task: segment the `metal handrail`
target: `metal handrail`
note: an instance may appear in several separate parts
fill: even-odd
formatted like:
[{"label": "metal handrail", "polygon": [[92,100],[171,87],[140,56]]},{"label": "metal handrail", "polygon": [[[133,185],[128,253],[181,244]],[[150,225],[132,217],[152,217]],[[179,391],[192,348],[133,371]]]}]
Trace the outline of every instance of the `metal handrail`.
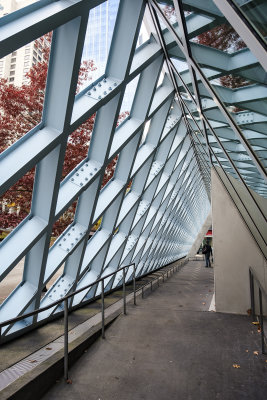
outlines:
[{"label": "metal handrail", "polygon": [[126,268],[130,267],[130,266],[134,265],[134,273],[135,271],[135,263],[132,263],[128,265],[123,267],[103,277],[98,279],[92,283],[85,286],[65,296],[60,299],[49,304],[48,306],[42,307],[30,312],[17,317],[12,318],[3,322],[0,322],[0,338],[1,336],[1,329],[2,327],[19,321],[34,315],[38,314],[51,308],[65,301],[88,288],[102,281]]},{"label": "metal handrail", "polygon": [[256,275],[255,271],[253,271],[252,267],[249,267],[249,275],[250,287],[251,307],[251,311],[253,319],[255,320],[256,315],[255,308],[255,295],[254,286],[254,282],[255,280],[258,286],[259,306],[259,318],[260,328],[261,338],[262,354],[267,354],[265,350],[265,344],[266,346],[265,340],[267,339],[264,332],[263,314],[262,295],[263,294],[267,301],[267,294]]},{"label": "metal handrail", "polygon": [[[163,283],[165,281],[164,278],[165,275],[167,275],[167,279],[169,277],[168,273],[172,271],[174,274],[174,270],[178,271],[180,266],[185,265],[183,264],[187,261],[182,261],[179,267],[178,265],[174,266],[173,266],[163,271],[161,271],[157,270],[152,272],[157,273],[161,275]],[[150,285],[152,291],[153,282],[156,281],[158,282],[158,287],[159,285],[159,281],[160,277],[155,277],[155,278],[143,285],[142,286],[141,288],[142,292],[142,299],[144,296],[144,288],[149,285]]]},{"label": "metal handrail", "polygon": [[4,321],[0,323],[0,341],[1,339],[2,327],[12,324],[21,320],[40,313],[45,311],[59,304],[64,302],[64,376],[65,380],[68,380],[68,316],[69,310],[68,303],[68,299],[85,290],[101,282],[101,305],[102,327],[102,338],[105,338],[105,332],[104,321],[105,317],[104,308],[104,280],[114,275],[123,270],[123,306],[124,314],[126,314],[126,310],[125,277],[126,279],[125,269],[133,266],[134,297],[134,303],[136,306],[136,287],[135,283],[136,277],[136,270],[135,263],[132,263],[123,267],[122,267],[115,271],[98,279],[91,283],[71,293],[52,303],[47,306],[40,308],[20,316]]},{"label": "metal handrail", "polygon": [[[14,323],[24,319],[35,315],[45,311],[59,304],[64,302],[64,379],[68,381],[68,319],[69,309],[68,300],[72,297],[81,292],[101,282],[101,324],[102,338],[105,339],[105,328],[104,321],[105,317],[104,300],[105,295],[104,280],[114,275],[123,270],[123,313],[126,314],[126,279],[125,269],[133,266],[133,283],[134,301],[134,305],[136,305],[136,268],[135,263],[131,263],[131,264],[124,266],[113,272],[100,278],[89,284],[79,289],[44,307],[35,310],[20,316],[4,321],[0,323],[0,344],[1,342],[1,333],[3,327]],[[164,282],[164,277],[167,273],[167,278],[171,270],[174,274],[174,270],[178,271],[179,267],[177,265],[169,268],[164,271],[155,271],[159,272]],[[152,284],[157,279],[159,287],[159,278],[161,277],[157,277],[141,287],[142,293],[142,298],[144,295],[144,287],[150,284],[151,286],[151,292],[152,290]],[[185,264],[183,261],[181,265]]]}]

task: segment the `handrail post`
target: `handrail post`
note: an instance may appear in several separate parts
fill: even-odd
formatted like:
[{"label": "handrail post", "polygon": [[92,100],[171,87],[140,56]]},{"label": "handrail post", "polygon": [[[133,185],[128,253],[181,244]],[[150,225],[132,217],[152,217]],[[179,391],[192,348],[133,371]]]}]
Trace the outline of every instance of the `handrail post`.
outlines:
[{"label": "handrail post", "polygon": [[264,335],[263,317],[263,313],[262,298],[262,293],[260,287],[259,290],[259,297],[260,315],[260,320],[261,338],[262,350],[262,354],[265,354],[265,350]]},{"label": "handrail post", "polygon": [[125,283],[125,267],[123,270],[123,307],[124,313],[126,316],[126,298]]},{"label": "handrail post", "polygon": [[104,279],[102,279],[101,282],[101,305],[102,321],[102,337],[104,340],[105,336],[105,327],[104,322],[105,318],[104,301]]},{"label": "handrail post", "polygon": [[[125,274],[125,268],[134,265],[134,284],[135,286],[136,275],[135,277],[136,268],[135,263],[132,263],[113,272],[100,279],[97,280],[90,284],[75,291],[63,298],[57,300],[57,301],[53,302],[47,306],[39,308],[35,310],[17,317],[6,320],[1,322],[0,327],[0,344],[2,341],[2,328],[7,325],[12,324],[25,318],[33,316],[37,314],[45,311],[64,302],[64,308],[63,312],[64,316],[64,376],[68,374],[68,308],[69,304],[68,303],[68,299],[74,296],[78,293],[80,293],[86,289],[100,283],[102,280],[107,278],[116,274],[123,269],[124,287],[124,312],[126,315],[126,300],[125,279],[126,275]],[[135,297],[136,295],[136,286],[135,288]],[[143,296],[143,287],[142,289],[142,298]]]},{"label": "handrail post", "polygon": [[134,297],[134,305],[136,305],[136,271],[135,264],[133,264],[134,269],[133,280]]},{"label": "handrail post", "polygon": [[68,378],[68,299],[64,299],[64,378],[67,382]]},{"label": "handrail post", "polygon": [[254,278],[251,270],[249,270],[250,284],[250,290],[251,304],[251,308],[253,320],[255,321],[255,303],[254,286]]}]

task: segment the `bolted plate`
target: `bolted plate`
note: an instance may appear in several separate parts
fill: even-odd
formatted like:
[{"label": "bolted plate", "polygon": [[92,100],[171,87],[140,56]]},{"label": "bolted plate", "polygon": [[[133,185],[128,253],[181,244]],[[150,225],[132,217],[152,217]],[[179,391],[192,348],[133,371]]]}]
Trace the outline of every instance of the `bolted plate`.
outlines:
[{"label": "bolted plate", "polygon": [[104,77],[103,79],[96,84],[91,87],[85,95],[95,100],[100,100],[104,98],[116,88],[121,81],[117,79],[109,77]]},{"label": "bolted plate", "polygon": [[70,180],[74,184],[80,187],[82,187],[89,183],[89,182],[93,177],[99,170],[100,168],[100,164],[95,161],[89,161],[85,163],[78,169],[76,171],[72,176]]},{"label": "bolted plate", "polygon": [[69,252],[81,239],[86,232],[86,230],[83,225],[78,224],[74,224],[69,228],[67,229],[62,238],[58,243],[58,247],[64,251]]}]

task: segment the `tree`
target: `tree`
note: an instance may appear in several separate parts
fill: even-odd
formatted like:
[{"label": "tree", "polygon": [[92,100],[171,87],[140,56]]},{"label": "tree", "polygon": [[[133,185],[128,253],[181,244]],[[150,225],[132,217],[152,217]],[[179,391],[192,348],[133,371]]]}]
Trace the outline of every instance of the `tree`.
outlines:
[{"label": "tree", "polygon": [[[2,152],[23,136],[41,121],[45,91],[47,73],[51,39],[51,34],[48,34],[37,40],[36,44],[42,53],[42,61],[32,66],[30,70],[27,74],[28,79],[28,83],[18,87],[8,83],[7,79],[0,79],[0,151]],[[29,171],[0,198],[0,202],[5,205],[7,209],[11,207],[15,207],[17,212],[10,213],[5,211],[0,214],[0,228],[13,228],[21,222],[30,212],[35,168]],[[95,115],[93,115],[69,136],[67,146],[63,168],[62,180],[87,156],[90,141],[95,119]],[[54,235],[60,234],[72,220],[75,212],[76,201],[68,211],[61,216],[60,220],[55,223],[53,230]],[[77,90],[78,91],[83,82],[89,79],[90,72],[96,69],[92,60],[82,62],[80,69]],[[116,163],[115,159],[106,173],[103,183],[104,184],[113,176]],[[123,113],[119,119],[124,119],[130,113]]]},{"label": "tree", "polygon": [[[212,29],[201,34],[197,38],[197,43],[205,45],[219,50],[228,52],[232,53],[242,49],[247,46],[234,29],[228,23],[224,23]],[[249,83],[245,78],[231,74],[224,76],[220,78],[221,85],[232,89],[240,87],[245,86]]]},{"label": "tree", "polygon": [[[197,43],[220,50],[232,53],[246,47],[245,43],[229,23],[226,22],[200,34],[193,40]],[[220,82],[222,86],[232,88],[236,88],[246,86],[249,82],[245,79],[239,76],[230,74],[224,76],[220,78]],[[175,16],[175,10],[173,6],[165,6],[163,10],[165,15],[170,21],[174,20]],[[191,13],[189,11],[185,11],[185,17]]]}]

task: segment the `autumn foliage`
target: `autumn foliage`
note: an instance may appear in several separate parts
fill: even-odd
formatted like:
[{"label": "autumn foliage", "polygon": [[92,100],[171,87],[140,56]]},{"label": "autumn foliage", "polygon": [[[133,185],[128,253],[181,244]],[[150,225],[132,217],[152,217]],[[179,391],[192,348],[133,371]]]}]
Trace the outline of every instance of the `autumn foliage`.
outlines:
[{"label": "autumn foliage", "polygon": [[[193,41],[197,43],[223,51],[231,53],[235,52],[242,49],[247,46],[237,33],[229,23],[226,22],[206,31],[194,38]],[[230,74],[220,77],[220,85],[234,89],[239,87],[246,86],[249,82],[245,79],[239,76]],[[175,20],[175,11],[174,7],[170,6],[165,6],[163,11],[167,19],[171,21]],[[191,13],[189,11],[185,11],[185,17]]]},{"label": "autumn foliage", "polygon": [[[197,42],[204,45],[223,51],[231,52],[232,53],[242,49],[246,47],[244,42],[233,28],[229,24],[225,23],[203,33],[197,37]],[[248,81],[241,77],[230,74],[224,76],[220,78],[220,82],[222,86],[228,87],[233,89],[247,85]]]},{"label": "autumn foliage", "polygon": [[[0,79],[0,153],[4,151],[21,138],[41,121],[42,116],[51,40],[51,35],[49,34],[39,39],[35,43],[42,52],[43,56],[42,61],[32,66],[27,74],[28,78],[28,83],[18,87],[11,84],[5,79]],[[3,212],[0,211],[0,228],[12,228],[19,224],[30,212],[33,186],[35,172],[35,168],[28,172],[0,198],[0,202],[6,205]],[[90,141],[95,119],[95,115],[93,115],[69,136],[65,158],[63,167],[62,180],[83,160],[87,157]],[[76,205],[76,201],[61,217],[55,224],[53,228],[53,234],[57,235],[61,233],[72,220],[74,216]],[[80,69],[77,91],[82,84],[89,79],[90,72],[95,69],[94,62],[92,60],[82,62]],[[106,173],[103,181],[103,185],[112,177],[115,169],[116,159]],[[128,113],[124,113],[119,119],[127,117]],[[13,212],[9,213],[10,206],[13,207]]]}]

